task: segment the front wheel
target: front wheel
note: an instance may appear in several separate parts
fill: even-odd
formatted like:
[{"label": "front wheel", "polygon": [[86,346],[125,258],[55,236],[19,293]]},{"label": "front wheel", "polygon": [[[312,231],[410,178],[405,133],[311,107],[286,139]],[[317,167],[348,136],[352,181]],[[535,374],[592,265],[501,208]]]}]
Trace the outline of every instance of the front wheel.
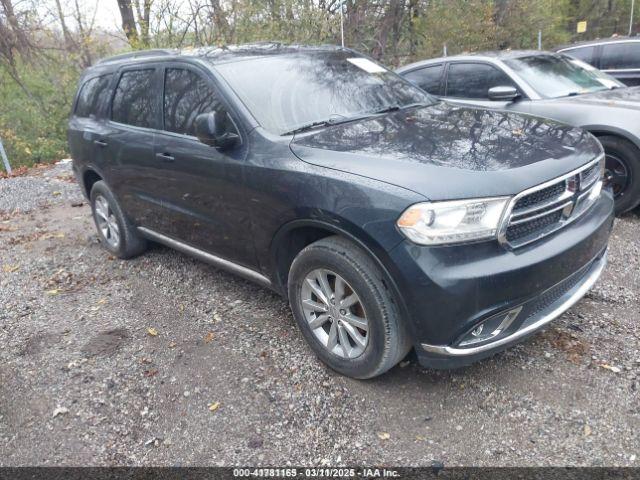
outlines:
[{"label": "front wheel", "polygon": [[605,184],[612,189],[614,195],[615,205],[615,214],[619,215],[637,206],[640,201],[640,151],[636,146],[625,140],[614,136],[604,136],[599,138],[605,150],[605,171],[604,180]]},{"label": "front wheel", "polygon": [[395,302],[384,283],[382,273],[366,253],[346,239],[335,236],[319,240],[303,249],[294,260],[289,273],[288,287],[289,299],[294,316],[307,342],[321,360],[334,370],[347,376],[363,379],[380,375],[398,363],[409,351],[411,344],[407,329],[400,316]]}]

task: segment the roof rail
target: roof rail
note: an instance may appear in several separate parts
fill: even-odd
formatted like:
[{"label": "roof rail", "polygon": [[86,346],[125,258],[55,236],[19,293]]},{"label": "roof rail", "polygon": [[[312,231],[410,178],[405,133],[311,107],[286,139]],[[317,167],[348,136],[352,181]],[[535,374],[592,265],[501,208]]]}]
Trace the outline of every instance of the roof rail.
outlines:
[{"label": "roof rail", "polygon": [[175,54],[178,50],[162,49],[152,49],[148,50],[144,50],[124,53],[101,59],[96,64],[101,64],[113,62],[128,59],[132,59],[145,57],[164,56]]}]

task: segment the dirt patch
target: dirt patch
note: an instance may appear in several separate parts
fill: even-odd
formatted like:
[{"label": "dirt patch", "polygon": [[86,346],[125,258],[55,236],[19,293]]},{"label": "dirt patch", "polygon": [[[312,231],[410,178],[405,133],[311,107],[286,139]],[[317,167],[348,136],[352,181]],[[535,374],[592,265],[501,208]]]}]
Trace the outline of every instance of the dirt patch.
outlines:
[{"label": "dirt patch", "polygon": [[539,337],[541,341],[546,341],[557,350],[563,352],[566,356],[568,360],[574,363],[580,363],[589,352],[590,350],[590,346],[576,334],[565,330],[560,330],[556,328],[553,328],[541,333]]},{"label": "dirt patch", "polygon": [[105,356],[112,355],[122,347],[128,338],[128,333],[126,329],[112,329],[98,334],[87,342],[82,349],[82,352],[87,356]]},{"label": "dirt patch", "polygon": [[28,339],[19,353],[21,355],[37,355],[48,349],[52,346],[60,342],[62,335],[58,333],[42,333],[40,334],[35,334]]}]

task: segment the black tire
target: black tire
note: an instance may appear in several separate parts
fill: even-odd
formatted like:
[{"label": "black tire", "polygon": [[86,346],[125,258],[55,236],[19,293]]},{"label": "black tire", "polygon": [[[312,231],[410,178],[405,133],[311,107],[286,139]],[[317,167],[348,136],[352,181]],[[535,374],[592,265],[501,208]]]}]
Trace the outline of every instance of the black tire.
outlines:
[{"label": "black tire", "polygon": [[[135,226],[128,220],[112,192],[104,181],[96,181],[92,187],[90,194],[90,199],[93,217],[101,244],[111,253],[121,259],[128,259],[143,253],[147,248],[147,241],[137,231]],[[117,245],[112,245],[107,239],[100,228],[98,216],[96,209],[96,200],[100,197],[106,200],[119,229],[119,240]]]},{"label": "black tire", "polygon": [[[350,241],[338,236],[332,236],[315,242],[302,250],[293,261],[288,278],[288,293],[293,314],[307,342],[321,360],[334,370],[349,377],[364,379],[378,376],[394,366],[405,357],[412,345],[408,330],[401,317],[390,292],[385,286],[382,272],[365,252]],[[317,269],[325,269],[337,273],[360,298],[369,325],[368,340],[363,352],[356,358],[345,358],[337,355],[320,342],[313,332],[305,315],[302,304],[303,284],[307,275]]]},{"label": "black tire", "polygon": [[[605,150],[605,154],[616,158],[623,164],[628,176],[627,182],[615,197],[615,214],[619,215],[632,209],[640,203],[640,150],[630,142],[624,139],[613,136],[601,136],[599,139]],[[607,158],[607,162],[611,162],[611,158]]]}]

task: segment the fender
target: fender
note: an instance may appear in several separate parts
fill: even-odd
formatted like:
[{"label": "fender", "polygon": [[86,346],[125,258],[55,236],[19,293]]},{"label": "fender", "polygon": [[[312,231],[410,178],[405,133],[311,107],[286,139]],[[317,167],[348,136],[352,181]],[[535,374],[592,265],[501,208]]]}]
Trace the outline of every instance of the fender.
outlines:
[{"label": "fender", "polygon": [[[270,247],[270,261],[273,277],[273,286],[287,299],[287,290],[284,280],[280,277],[277,265],[277,248],[289,232],[302,227],[314,227],[329,231],[348,239],[363,249],[381,270],[384,276],[384,281],[390,290],[402,318],[411,319],[406,305],[395,280],[388,267],[392,263],[386,251],[371,238],[346,219],[339,219],[341,224],[353,226],[353,232],[343,227],[325,220],[307,218],[293,220],[281,226],[275,234]],[[414,327],[411,321],[406,322],[412,336],[414,336]],[[361,236],[355,233],[362,232]]]},{"label": "fender", "polygon": [[618,127],[607,125],[582,125],[579,127],[588,131],[596,136],[610,134],[624,139],[629,141],[633,144],[640,150],[640,139],[627,130]]}]

